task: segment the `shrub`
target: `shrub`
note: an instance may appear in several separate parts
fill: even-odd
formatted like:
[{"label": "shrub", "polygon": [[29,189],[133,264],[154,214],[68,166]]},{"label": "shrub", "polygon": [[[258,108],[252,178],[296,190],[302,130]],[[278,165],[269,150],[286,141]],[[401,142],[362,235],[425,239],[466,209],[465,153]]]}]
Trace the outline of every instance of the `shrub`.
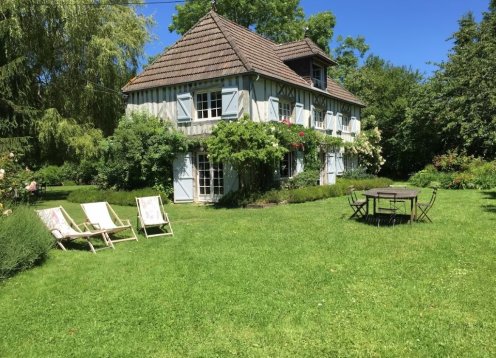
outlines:
[{"label": "shrub", "polygon": [[7,153],[0,156],[0,203],[4,203],[12,201],[15,197],[25,199],[28,194],[24,187],[32,180],[33,174],[29,171],[24,169],[17,160],[16,156],[12,153]]},{"label": "shrub", "polygon": [[113,187],[126,190],[148,187],[161,184],[172,178],[172,163],[178,152],[183,152],[187,150],[187,141],[184,135],[173,128],[170,122],[162,121],[155,117],[142,112],[135,112],[128,116],[121,118],[118,126],[112,136],[103,141],[104,160],[99,169],[98,182],[102,187]]},{"label": "shrub", "polygon": [[136,204],[135,198],[139,197],[161,195],[164,204],[169,202],[169,200],[165,194],[152,188],[146,188],[129,191],[104,190],[91,188],[86,188],[84,189],[80,189],[73,191],[68,195],[67,200],[71,202],[78,203],[96,202],[105,201],[109,202],[111,204],[126,206],[135,206]]},{"label": "shrub", "polygon": [[320,174],[318,170],[305,170],[291,178],[287,181],[286,185],[288,189],[294,189],[298,188],[311,186],[315,186],[319,179]]},{"label": "shrub", "polygon": [[50,165],[40,168],[34,175],[36,181],[46,183],[47,185],[54,186],[62,185],[65,178],[64,171],[63,167]]},{"label": "shrub", "polygon": [[480,189],[487,189],[496,188],[496,160],[491,162],[474,162],[470,165],[469,170],[475,177],[473,181],[476,187]]},{"label": "shrub", "polygon": [[220,207],[232,208],[239,207],[245,207],[251,203],[253,203],[260,197],[260,193],[245,189],[241,189],[239,190],[230,192],[220,198],[216,205]]},{"label": "shrub", "polygon": [[474,159],[474,158],[470,156],[460,155],[451,151],[443,155],[435,156],[433,159],[433,164],[435,168],[439,171],[444,172],[450,172],[463,171],[467,169],[470,164]]},{"label": "shrub", "polygon": [[376,177],[375,175],[368,173],[367,172],[365,167],[358,167],[358,168],[345,171],[342,177],[348,179],[371,179]]},{"label": "shrub", "polygon": [[54,245],[54,240],[52,236],[44,226],[31,208],[23,206],[15,208],[12,215],[5,217],[0,217],[0,256],[0,280],[8,277],[19,271],[30,267],[46,258],[49,250]]}]

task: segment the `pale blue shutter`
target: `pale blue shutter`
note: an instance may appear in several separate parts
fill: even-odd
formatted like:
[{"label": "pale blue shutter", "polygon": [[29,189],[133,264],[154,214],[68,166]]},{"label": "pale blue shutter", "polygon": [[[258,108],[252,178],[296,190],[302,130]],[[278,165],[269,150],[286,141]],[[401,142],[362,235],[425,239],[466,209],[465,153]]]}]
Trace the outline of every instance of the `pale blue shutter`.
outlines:
[{"label": "pale blue shutter", "polygon": [[327,155],[327,183],[328,185],[335,184],[336,182],[336,166],[335,153],[333,152],[328,152]]},{"label": "pale blue shutter", "polygon": [[222,88],[222,119],[238,119],[238,107],[239,95],[238,88]]},{"label": "pale blue shutter", "polygon": [[231,164],[227,163],[224,163],[223,167],[224,183],[224,194],[238,190],[239,186],[239,181],[238,174]]},{"label": "pale blue shutter", "polygon": [[330,131],[334,131],[335,129],[335,118],[332,111],[327,111],[326,114],[326,130]]},{"label": "pale blue shutter", "polygon": [[351,132],[354,133],[358,133],[358,122],[356,117],[351,117],[350,124],[351,128]]},{"label": "pale blue shutter", "polygon": [[177,97],[177,121],[180,122],[187,122],[192,120],[192,113],[193,105],[192,107],[193,102],[192,97],[190,93],[185,93],[183,94],[178,94]]},{"label": "pale blue shutter", "polygon": [[298,124],[302,125],[306,124],[304,122],[303,112],[304,114],[304,108],[303,104],[299,103],[296,103],[295,106],[295,123]]},{"label": "pale blue shutter", "polygon": [[304,153],[301,151],[297,151],[296,154],[296,166],[295,175],[300,173],[303,172],[304,168]]},{"label": "pale blue shutter", "polygon": [[279,99],[276,97],[269,97],[268,104],[268,117],[269,121],[278,121],[279,119]]},{"label": "pale blue shutter", "polygon": [[312,104],[311,108],[310,125],[311,128],[315,128],[315,108]]},{"label": "pale blue shutter", "polygon": [[343,128],[343,118],[341,113],[338,113],[337,116],[337,123],[336,121],[337,129],[335,129],[339,132],[342,132]]},{"label": "pale blue shutter", "polygon": [[337,173],[338,175],[343,174],[344,170],[344,163],[343,154],[342,152],[338,152],[336,155],[336,165]]},{"label": "pale blue shutter", "polygon": [[173,162],[173,172],[174,200],[175,203],[182,202],[192,202],[194,197],[193,188],[193,174],[192,157],[192,153],[179,153]]}]

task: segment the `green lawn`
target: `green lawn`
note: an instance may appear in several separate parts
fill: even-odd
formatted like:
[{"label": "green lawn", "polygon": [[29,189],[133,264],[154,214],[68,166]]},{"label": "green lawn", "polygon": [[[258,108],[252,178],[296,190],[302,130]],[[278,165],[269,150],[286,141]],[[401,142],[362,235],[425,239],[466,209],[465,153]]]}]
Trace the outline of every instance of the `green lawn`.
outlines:
[{"label": "green lawn", "polygon": [[[496,357],[496,192],[441,190],[431,216],[434,223],[379,228],[346,219],[351,212],[345,197],[262,209],[225,209],[188,205],[167,205],[176,236],[116,244],[116,249],[90,254],[85,245],[67,252],[54,249],[45,263],[4,282],[0,287],[0,357],[98,357],[102,356],[163,357],[209,357],[242,356],[246,357],[423,356]],[[61,200],[39,203],[44,207],[62,204],[79,222],[83,213],[78,205]],[[135,220],[136,208],[114,206],[121,216]],[[423,190],[422,199],[428,200],[431,191]]]}]

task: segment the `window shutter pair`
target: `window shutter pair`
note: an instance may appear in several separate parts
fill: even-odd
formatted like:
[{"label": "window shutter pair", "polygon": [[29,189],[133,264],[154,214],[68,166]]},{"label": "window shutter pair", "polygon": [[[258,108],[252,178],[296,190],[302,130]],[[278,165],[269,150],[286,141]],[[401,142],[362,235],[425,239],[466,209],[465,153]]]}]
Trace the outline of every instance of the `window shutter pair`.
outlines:
[{"label": "window shutter pair", "polygon": [[[222,88],[222,119],[237,119],[238,117],[239,93],[238,88]],[[192,121],[193,115],[193,97],[190,93],[177,94],[177,122],[188,122]]]}]

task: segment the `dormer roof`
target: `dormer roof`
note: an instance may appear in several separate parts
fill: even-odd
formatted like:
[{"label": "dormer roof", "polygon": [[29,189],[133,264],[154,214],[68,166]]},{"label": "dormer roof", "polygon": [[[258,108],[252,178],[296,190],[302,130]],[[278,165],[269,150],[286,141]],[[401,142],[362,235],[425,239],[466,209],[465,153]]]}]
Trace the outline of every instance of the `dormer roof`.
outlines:
[{"label": "dormer roof", "polygon": [[280,44],[276,46],[276,51],[280,58],[284,61],[288,61],[297,59],[301,58],[316,57],[328,65],[336,65],[337,63],[332,59],[319,47],[311,40],[308,38],[304,38],[306,39]]}]

